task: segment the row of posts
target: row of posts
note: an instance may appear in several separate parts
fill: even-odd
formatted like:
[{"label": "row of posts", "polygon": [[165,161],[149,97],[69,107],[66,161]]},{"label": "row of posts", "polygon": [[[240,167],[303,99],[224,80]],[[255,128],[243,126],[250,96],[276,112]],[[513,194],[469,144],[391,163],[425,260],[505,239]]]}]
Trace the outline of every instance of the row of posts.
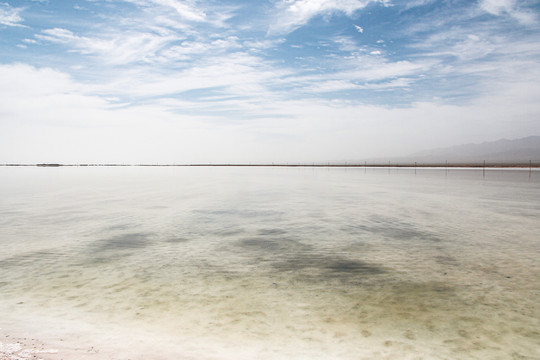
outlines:
[{"label": "row of posts", "polygon": [[[485,179],[486,171],[486,161],[484,160],[482,164],[482,174]],[[532,160],[529,160],[529,171],[528,173],[530,179],[532,175]],[[448,173],[448,161],[446,161],[445,164],[445,174],[447,177]],[[417,162],[414,162],[414,172],[416,175],[418,166]],[[388,162],[388,173],[390,173],[391,166],[391,162],[389,160]],[[366,162],[365,160],[364,165],[365,172],[367,172],[367,160]],[[349,163],[345,162],[344,166],[347,167]],[[330,163],[328,163],[329,168],[330,167]],[[354,165],[357,166],[359,165]]]}]

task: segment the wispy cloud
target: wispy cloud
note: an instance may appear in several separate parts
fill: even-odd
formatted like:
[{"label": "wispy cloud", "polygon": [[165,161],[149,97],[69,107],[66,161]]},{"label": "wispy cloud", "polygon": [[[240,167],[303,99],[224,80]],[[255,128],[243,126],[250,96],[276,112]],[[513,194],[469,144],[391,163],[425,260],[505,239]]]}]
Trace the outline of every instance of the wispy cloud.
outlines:
[{"label": "wispy cloud", "polygon": [[[208,54],[214,56],[227,51],[232,51],[243,47],[242,43],[234,33],[223,31],[227,21],[234,13],[236,6],[211,6],[194,1],[162,0],[121,0],[136,6],[128,18],[120,11],[116,13],[112,12],[103,17],[93,18],[97,22],[91,31],[74,31],[69,28],[49,28],[35,34],[35,39],[45,43],[63,44],[69,52],[89,55],[107,65],[148,64],[160,64],[164,66],[194,60],[201,56]],[[262,41],[250,41],[251,46],[262,45]],[[272,44],[278,43],[273,39]]]},{"label": "wispy cloud", "polygon": [[125,64],[139,62],[144,62],[148,63],[155,62],[160,55],[160,51],[172,42],[180,40],[178,36],[169,31],[160,33],[152,32],[143,32],[129,31],[118,33],[101,34],[100,37],[94,37],[80,36],[75,34],[70,30],[59,28],[45,29],[40,33],[35,35],[36,39],[49,42],[63,44],[69,47],[71,51],[87,55],[92,55],[100,57],[105,63],[116,64]]},{"label": "wispy cloud", "polygon": [[253,50],[257,51],[261,50],[274,48],[286,42],[286,38],[276,38],[278,39],[272,38],[274,39],[270,39],[248,40],[243,43],[243,45],[249,50]]},{"label": "wispy cloud", "polygon": [[227,27],[226,23],[233,15],[238,6],[229,6],[212,3],[207,3],[203,1],[189,0],[121,0],[133,4],[153,13],[161,13],[162,18],[175,18],[171,14],[171,10],[184,21],[195,23],[202,23],[216,27]]},{"label": "wispy cloud", "polygon": [[320,81],[313,82],[311,85],[304,89],[304,91],[316,93],[325,93],[340,92],[350,90],[385,90],[399,88],[409,87],[412,81],[411,79],[405,78],[400,78],[398,79],[384,82],[370,83],[363,83],[355,81],[338,79],[334,80]]},{"label": "wispy cloud", "polygon": [[21,11],[22,13],[23,8],[15,8],[11,6],[7,3],[0,3],[0,25],[9,26],[22,26],[21,21],[22,23],[23,19],[20,15]]},{"label": "wispy cloud", "polygon": [[162,54],[165,58],[174,59],[178,61],[192,59],[193,55],[198,55],[211,53],[214,56],[220,53],[227,52],[231,50],[240,49],[243,47],[240,43],[238,37],[234,36],[227,36],[229,37],[204,41],[186,40],[163,51]]},{"label": "wispy cloud", "polygon": [[[526,87],[531,78],[538,78],[540,47],[536,30],[537,26],[529,21],[518,21],[517,14],[532,10],[525,7],[526,2],[502,0],[486,0],[479,3],[466,3],[465,8],[439,7],[434,6],[429,10],[431,15],[424,22],[416,24],[412,23],[403,31],[407,34],[408,48],[412,49],[413,58],[432,61],[434,65],[426,74],[425,83],[437,83],[439,92],[447,99],[457,99],[461,102],[493,92],[507,84],[520,83]],[[495,17],[486,16],[487,12]],[[411,38],[418,39],[411,42]]]},{"label": "wispy cloud", "polygon": [[510,16],[519,22],[527,25],[534,24],[537,20],[536,15],[531,11],[524,10],[519,7],[516,0],[482,0],[480,3],[480,7],[485,11],[493,15],[501,16],[504,15]]},{"label": "wispy cloud", "polygon": [[493,37],[484,31],[477,30],[474,34],[471,31],[458,28],[453,28],[433,33],[421,42],[413,45],[424,50],[423,56],[433,56],[459,59],[463,61],[479,60],[493,53],[499,46],[498,42],[507,43],[500,37]]},{"label": "wispy cloud", "polygon": [[393,3],[396,3],[402,6],[406,9],[407,9],[424,6],[429,5],[437,1],[438,0],[394,0]]},{"label": "wispy cloud", "polygon": [[269,99],[275,96],[267,89],[280,78],[287,75],[287,71],[275,69],[269,64],[260,58],[241,52],[210,57],[185,69],[163,74],[143,68],[140,72],[121,74],[112,82],[105,84],[95,89],[101,93],[114,93],[133,98],[143,99],[149,97],[166,97],[177,96],[182,93],[199,90],[204,92],[198,95],[193,94],[189,97],[195,102],[202,97],[201,107],[206,106],[206,97],[211,94],[218,94],[222,96],[228,96],[241,97],[248,102],[252,99],[262,98]]},{"label": "wispy cloud", "polygon": [[386,1],[380,0],[282,0],[276,3],[276,8],[274,18],[274,22],[270,24],[269,32],[272,34],[284,34],[293,31],[310,21],[313,17],[331,14],[337,12],[343,13],[351,17],[356,11],[364,8],[371,3],[386,3]]},{"label": "wispy cloud", "polygon": [[206,13],[202,10],[196,7],[193,1],[189,1],[167,0],[149,0],[149,2],[160,5],[167,6],[173,9],[182,17],[188,20],[201,22],[206,20]]}]

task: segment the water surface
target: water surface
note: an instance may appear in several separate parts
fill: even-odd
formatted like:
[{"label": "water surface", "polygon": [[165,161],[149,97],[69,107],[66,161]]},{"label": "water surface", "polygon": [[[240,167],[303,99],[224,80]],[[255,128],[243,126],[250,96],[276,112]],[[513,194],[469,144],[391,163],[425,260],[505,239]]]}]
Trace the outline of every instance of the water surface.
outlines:
[{"label": "water surface", "polygon": [[384,169],[266,168],[72,168],[0,168],[0,332],[36,337],[60,350],[57,354],[47,354],[52,359],[62,358],[121,359],[408,359],[509,359],[540,359],[540,239],[538,235],[540,214],[540,173],[520,170],[475,170]]}]

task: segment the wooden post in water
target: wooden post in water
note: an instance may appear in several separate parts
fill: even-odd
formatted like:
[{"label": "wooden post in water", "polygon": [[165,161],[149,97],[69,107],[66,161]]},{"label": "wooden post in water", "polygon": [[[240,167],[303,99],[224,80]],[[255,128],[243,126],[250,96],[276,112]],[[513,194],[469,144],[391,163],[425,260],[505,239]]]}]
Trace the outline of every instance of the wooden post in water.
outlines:
[{"label": "wooden post in water", "polygon": [[446,159],[445,168],[445,176],[447,176],[448,172],[448,162]]},{"label": "wooden post in water", "polygon": [[483,162],[483,176],[485,179],[485,159]]},{"label": "wooden post in water", "polygon": [[414,168],[415,170],[414,171],[416,176],[416,173],[417,163],[415,160],[415,164]]},{"label": "wooden post in water", "polygon": [[530,160],[529,163],[529,179],[531,179],[532,171],[532,160]]},{"label": "wooden post in water", "polygon": [[367,162],[366,160],[364,165],[365,171],[366,174],[367,172]]}]

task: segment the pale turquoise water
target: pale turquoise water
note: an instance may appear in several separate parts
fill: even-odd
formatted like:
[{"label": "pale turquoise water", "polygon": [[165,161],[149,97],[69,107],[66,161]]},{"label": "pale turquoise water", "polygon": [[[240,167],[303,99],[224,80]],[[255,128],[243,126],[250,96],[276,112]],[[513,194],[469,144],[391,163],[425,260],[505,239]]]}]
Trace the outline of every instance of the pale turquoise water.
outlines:
[{"label": "pale turquoise water", "polygon": [[502,170],[498,171],[456,170],[398,169],[252,168],[31,168],[0,168],[0,333],[31,333],[59,349],[54,360],[75,352],[75,358],[111,359],[283,359],[405,359],[483,359],[540,359],[540,172]]}]

